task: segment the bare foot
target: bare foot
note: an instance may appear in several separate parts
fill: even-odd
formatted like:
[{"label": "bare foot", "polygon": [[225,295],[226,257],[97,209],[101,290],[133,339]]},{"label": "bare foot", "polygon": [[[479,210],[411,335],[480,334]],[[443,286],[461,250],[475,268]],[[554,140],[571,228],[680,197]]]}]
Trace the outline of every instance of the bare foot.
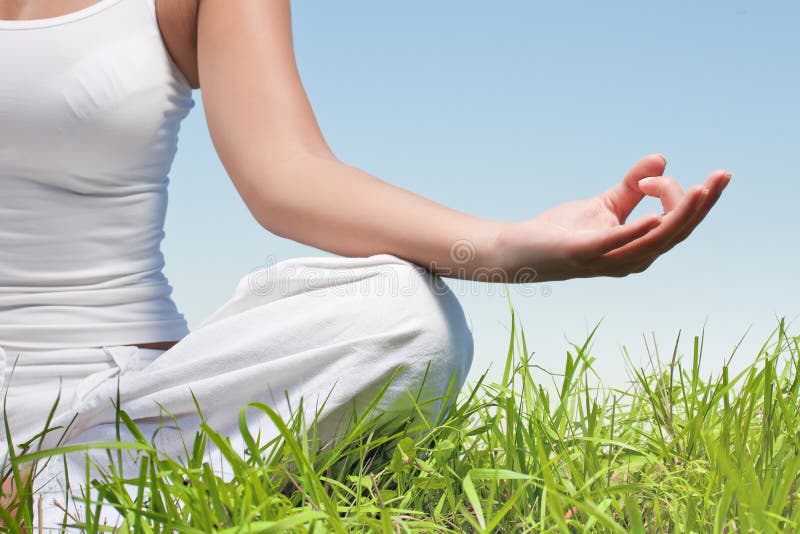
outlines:
[{"label": "bare foot", "polygon": [[[17,492],[13,477],[8,477],[2,484],[2,495],[0,498],[0,507],[6,510],[11,509],[10,514],[13,519],[16,519],[18,508],[15,506],[17,498]],[[21,476],[24,480],[29,476],[30,470],[32,468],[21,468]],[[26,532],[24,525],[19,525],[23,534]],[[0,527],[6,527],[2,520],[0,520]],[[36,466],[35,462],[32,467],[35,471]]]}]

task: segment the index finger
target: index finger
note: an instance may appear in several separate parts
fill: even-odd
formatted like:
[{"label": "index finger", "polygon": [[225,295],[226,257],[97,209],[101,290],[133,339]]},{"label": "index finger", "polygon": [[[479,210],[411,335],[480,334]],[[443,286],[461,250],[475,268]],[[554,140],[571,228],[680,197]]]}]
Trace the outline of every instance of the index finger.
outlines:
[{"label": "index finger", "polygon": [[694,215],[701,205],[708,193],[707,189],[701,186],[694,186],[687,191],[678,206],[672,211],[663,216],[661,224],[657,227],[643,236],[619,248],[602,255],[598,259],[602,268],[608,268],[612,269],[640,261],[646,256],[659,249],[676,237],[686,225],[690,223]]},{"label": "index finger", "polygon": [[619,219],[620,223],[624,223],[627,218],[636,206],[645,196],[638,186],[638,182],[645,177],[659,176],[663,174],[666,164],[666,158],[659,154],[652,154],[642,158],[636,162],[620,182],[607,191],[602,195]]}]

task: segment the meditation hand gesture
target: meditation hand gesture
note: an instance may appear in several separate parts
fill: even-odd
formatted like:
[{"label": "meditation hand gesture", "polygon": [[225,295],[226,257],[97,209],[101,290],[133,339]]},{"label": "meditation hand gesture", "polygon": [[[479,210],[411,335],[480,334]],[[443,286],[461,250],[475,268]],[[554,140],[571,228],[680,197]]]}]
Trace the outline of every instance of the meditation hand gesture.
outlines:
[{"label": "meditation hand gesture", "polygon": [[[722,169],[712,172],[703,185],[695,185],[685,192],[673,177],[662,176],[667,161],[661,155],[649,155],[638,161],[619,184],[594,198],[569,202],[555,207],[530,220],[509,225],[497,234],[495,247],[496,265],[505,270],[510,281],[531,281],[530,269],[536,270],[534,281],[562,280],[581,277],[607,276],[620,277],[643,271],[661,255],[686,238],[707,214],[729,182],[731,175]],[[626,223],[626,219],[644,196],[659,197],[663,207],[664,214],[651,214]]]}]

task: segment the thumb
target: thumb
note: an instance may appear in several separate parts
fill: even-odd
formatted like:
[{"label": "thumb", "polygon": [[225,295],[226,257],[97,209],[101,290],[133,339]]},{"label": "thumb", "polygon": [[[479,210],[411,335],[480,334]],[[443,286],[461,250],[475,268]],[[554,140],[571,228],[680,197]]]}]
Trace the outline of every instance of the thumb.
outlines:
[{"label": "thumb", "polygon": [[604,193],[604,197],[615,212],[621,223],[625,221],[635,207],[645,196],[638,187],[639,180],[652,176],[662,176],[666,166],[666,157],[661,154],[651,154],[642,158],[634,164],[625,176],[622,181]]}]

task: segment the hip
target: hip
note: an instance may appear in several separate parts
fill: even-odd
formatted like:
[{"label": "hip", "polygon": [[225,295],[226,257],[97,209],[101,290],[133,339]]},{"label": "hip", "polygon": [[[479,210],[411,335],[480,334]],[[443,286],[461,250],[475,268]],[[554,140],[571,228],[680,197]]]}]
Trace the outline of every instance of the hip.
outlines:
[{"label": "hip", "polygon": [[76,410],[91,393],[108,380],[129,372],[141,370],[163,354],[164,350],[143,348],[131,345],[112,345],[102,347],[35,350],[14,350],[9,347],[0,346],[0,392],[5,398],[3,417],[10,427],[15,443],[39,433],[51,412],[56,416],[66,412]]}]

